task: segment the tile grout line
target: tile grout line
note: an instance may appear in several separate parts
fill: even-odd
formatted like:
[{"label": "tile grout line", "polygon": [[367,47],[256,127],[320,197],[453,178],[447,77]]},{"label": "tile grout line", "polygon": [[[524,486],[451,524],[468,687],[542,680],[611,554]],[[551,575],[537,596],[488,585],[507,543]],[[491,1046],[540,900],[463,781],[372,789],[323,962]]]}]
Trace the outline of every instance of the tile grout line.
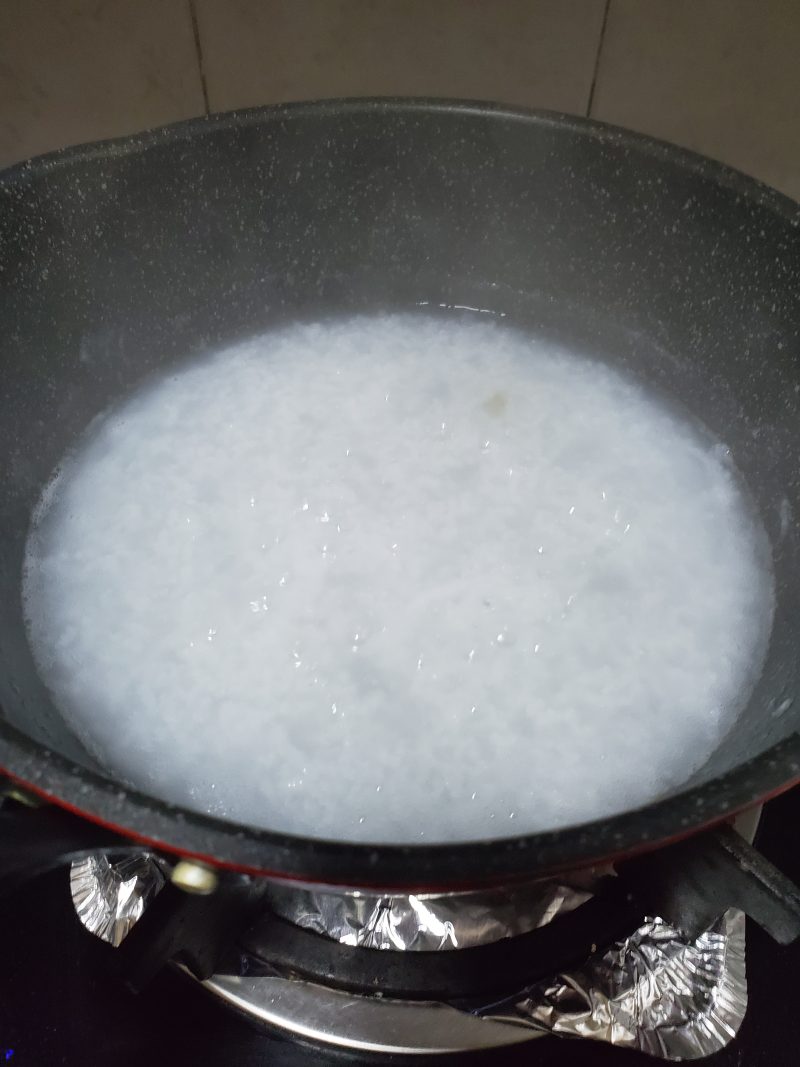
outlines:
[{"label": "tile grout line", "polygon": [[191,21],[193,33],[204,105],[205,114],[209,115],[211,111],[209,101],[207,83],[205,73],[203,55],[198,22],[195,4],[195,0],[188,0]]},{"label": "tile grout line", "polygon": [[586,118],[591,117],[601,57],[608,19],[611,0],[606,0],[600,31],[596,56],[586,111]]}]

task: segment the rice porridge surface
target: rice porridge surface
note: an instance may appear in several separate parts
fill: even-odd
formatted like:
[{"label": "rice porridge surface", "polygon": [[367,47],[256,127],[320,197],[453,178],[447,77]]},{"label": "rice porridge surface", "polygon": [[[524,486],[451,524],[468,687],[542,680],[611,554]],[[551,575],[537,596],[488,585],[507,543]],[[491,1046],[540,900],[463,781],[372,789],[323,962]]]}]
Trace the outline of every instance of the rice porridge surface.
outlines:
[{"label": "rice porridge surface", "polygon": [[313,837],[379,842],[449,841],[509,836],[600,818],[647,802],[680,785],[708,758],[736,717],[763,655],[772,615],[772,581],[764,542],[722,446],[619,371],[493,321],[412,313],[356,317],[282,328],[217,352],[145,387],[93,425],[45,493],[29,537],[23,592],[32,650],[55,700],[93,755],[122,779],[162,798],[245,823]]}]

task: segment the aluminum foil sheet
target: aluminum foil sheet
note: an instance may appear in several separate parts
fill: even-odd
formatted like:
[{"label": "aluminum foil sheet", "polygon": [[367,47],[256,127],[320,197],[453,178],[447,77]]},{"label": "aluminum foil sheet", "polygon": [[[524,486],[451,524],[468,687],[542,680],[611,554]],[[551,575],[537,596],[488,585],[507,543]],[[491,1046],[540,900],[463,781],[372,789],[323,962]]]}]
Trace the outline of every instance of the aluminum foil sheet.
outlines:
[{"label": "aluminum foil sheet", "polygon": [[112,862],[105,855],[95,854],[72,864],[70,872],[70,886],[73,903],[80,920],[88,930],[103,940],[118,947],[143,913],[147,905],[165,885],[166,877],[162,866],[153,854],[145,853]]},{"label": "aluminum foil sheet", "polygon": [[287,920],[347,945],[402,951],[431,951],[472,947],[525,933],[545,925],[558,915],[571,911],[589,899],[599,879],[612,873],[610,868],[595,868],[558,881],[541,881],[522,886],[464,893],[403,895],[382,895],[353,891],[347,893],[323,889],[304,889],[274,884],[267,893],[272,910]]},{"label": "aluminum foil sheet", "polygon": [[722,1049],[735,1037],[748,1006],[745,966],[745,919],[742,912],[730,910],[710,929],[692,941],[658,918],[651,918],[623,942],[591,957],[581,968],[536,985],[504,1003],[486,1008],[479,1014],[499,1021],[516,1023],[562,1036],[586,1038],[638,1050],[666,1060],[700,1059]]},{"label": "aluminum foil sheet", "polygon": [[[510,1024],[560,1036],[589,1039],[636,1049],[666,1060],[697,1059],[722,1049],[736,1035],[747,1007],[744,914],[731,910],[697,939],[690,939],[659,918],[649,918],[625,940],[591,956],[581,967],[534,985],[502,1001],[473,1012],[488,1023]],[[529,931],[580,905],[592,895],[592,887],[609,869],[599,869],[568,879],[477,893],[380,896],[354,892],[346,893],[272,884],[269,889],[270,905],[285,918],[346,944],[401,950],[460,949]],[[81,921],[91,932],[118,946],[166,880],[158,858],[145,854],[113,863],[98,855],[73,864],[71,875],[72,898]]]}]

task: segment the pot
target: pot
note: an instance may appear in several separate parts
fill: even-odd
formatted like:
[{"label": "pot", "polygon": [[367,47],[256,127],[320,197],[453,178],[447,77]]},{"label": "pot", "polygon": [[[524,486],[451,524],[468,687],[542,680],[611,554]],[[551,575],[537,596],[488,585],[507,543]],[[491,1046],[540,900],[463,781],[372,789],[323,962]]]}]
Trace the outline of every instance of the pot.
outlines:
[{"label": "pot", "polygon": [[[69,149],[12,168],[0,175],[0,451],[5,458],[0,500],[0,765],[9,780],[125,840],[244,872],[329,885],[451,890],[550,875],[661,845],[702,830],[791,786],[800,776],[798,673],[800,458],[800,207],[741,173],[678,148],[588,120],[481,104],[415,100],[350,100],[288,105],[215,116],[104,144]],[[127,788],[94,762],[66,725],[37,673],[27,641],[20,592],[24,548],[33,510],[55,466],[94,417],[132,392],[149,376],[202,351],[303,316],[412,307],[427,303],[490,310],[526,327],[612,361],[685,406],[729,446],[771,541],[776,591],[775,621],[763,669],[745,710],[710,760],[681,791],[632,812],[551,832],[455,845],[345,844],[264,831],[183,810]]]}]

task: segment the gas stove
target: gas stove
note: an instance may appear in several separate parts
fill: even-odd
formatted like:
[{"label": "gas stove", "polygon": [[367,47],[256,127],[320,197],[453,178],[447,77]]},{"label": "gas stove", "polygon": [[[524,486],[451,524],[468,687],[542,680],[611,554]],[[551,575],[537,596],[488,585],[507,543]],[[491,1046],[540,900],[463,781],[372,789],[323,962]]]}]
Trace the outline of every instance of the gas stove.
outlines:
[{"label": "gas stove", "polygon": [[[302,998],[282,1005],[274,990],[262,996],[260,1012],[257,982],[266,976],[253,974],[250,982],[215,976],[202,987],[183,970],[165,967],[136,995],[119,980],[114,948],[87,933],[76,913],[65,868],[38,878],[6,898],[0,919],[0,940],[4,965],[0,974],[0,1061],[24,1064],[109,1065],[154,1062],[201,1065],[293,1064],[435,1062],[534,1064],[653,1064],[658,1061],[639,1053],[586,1041],[565,1040],[531,1033],[497,1034],[494,1041],[476,1035],[475,1050],[440,1055],[386,1056],[358,1048],[319,1044],[320,998],[309,1001],[302,1016]],[[794,1005],[796,981],[800,973],[800,946],[778,946],[753,924],[747,923],[748,1011],[738,1035],[726,1048],[703,1061],[713,1065],[794,1065],[800,1038]],[[800,878],[800,854],[795,831],[800,817],[800,790],[773,800],[765,809],[757,841],[762,852],[794,879]],[[336,989],[327,1010],[334,1023],[354,1007],[347,993]],[[420,1038],[408,1048],[435,1045],[428,1019],[415,1029]],[[383,1036],[390,1043],[392,1025],[391,1012],[380,1017]],[[470,1044],[468,1029],[461,1031],[465,1046]],[[288,1034],[287,1021],[293,1020],[294,1034]],[[403,1034],[415,1032],[403,1023]]]}]

